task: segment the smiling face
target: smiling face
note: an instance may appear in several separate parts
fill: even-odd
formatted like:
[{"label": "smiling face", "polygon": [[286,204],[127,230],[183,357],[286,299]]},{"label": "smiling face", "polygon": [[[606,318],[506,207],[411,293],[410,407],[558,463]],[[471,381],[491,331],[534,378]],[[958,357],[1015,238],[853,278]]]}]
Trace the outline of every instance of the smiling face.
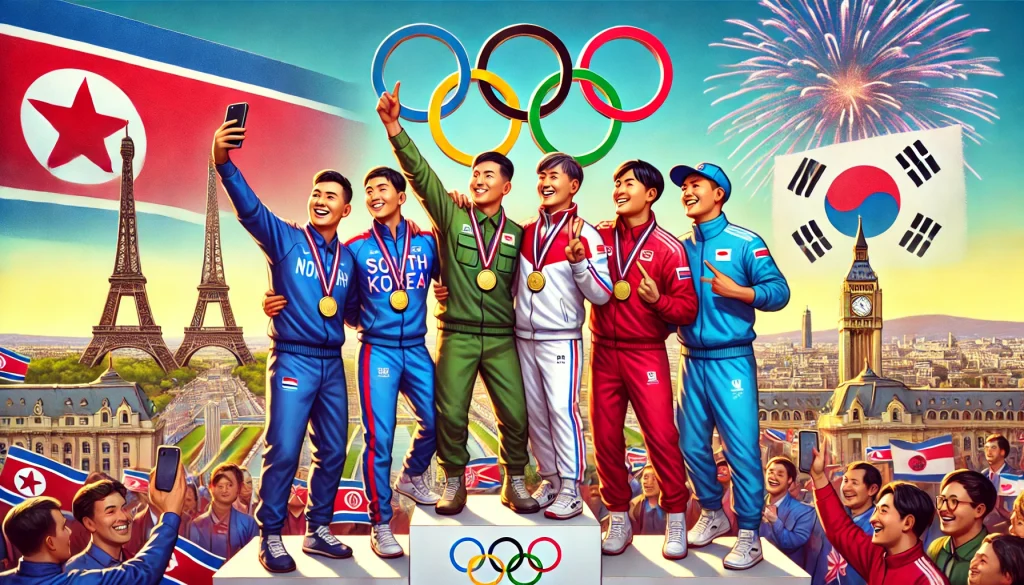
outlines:
[{"label": "smiling face", "polygon": [[786,467],[780,463],[775,463],[766,469],[766,488],[768,492],[773,499],[780,497],[787,492],[793,480],[789,478]]},{"label": "smiling face", "polygon": [[641,481],[643,492],[646,497],[654,497],[660,494],[660,490],[654,469],[651,467],[645,467],[642,474]]},{"label": "smiling face", "polygon": [[714,212],[717,206],[724,202],[724,190],[716,186],[709,180],[701,175],[695,173],[688,176],[684,181],[682,187],[682,202],[687,216],[693,219],[704,217]]},{"label": "smiling face", "polygon": [[345,193],[341,184],[334,181],[323,181],[315,184],[308,200],[309,221],[317,228],[336,228],[340,221],[351,212],[351,205],[345,202]]},{"label": "smiling face", "polygon": [[641,214],[655,199],[658,193],[654,188],[648,189],[636,178],[631,169],[614,181],[613,199],[618,216],[629,217]]},{"label": "smiling face", "polygon": [[901,519],[894,503],[894,497],[892,493],[886,493],[879,501],[870,521],[873,530],[872,543],[885,547],[890,547],[896,545],[904,533],[911,530],[913,523],[913,517],[909,515]]},{"label": "smiling face", "polygon": [[239,493],[239,487],[233,474],[227,473],[219,477],[216,483],[211,486],[211,493],[215,502],[222,506],[233,504],[238,497]]},{"label": "smiling face", "polygon": [[723,462],[718,462],[716,469],[716,478],[718,482],[724,485],[729,483],[731,480],[731,471],[727,463]]},{"label": "smiling face", "polygon": [[132,517],[128,512],[125,499],[115,491],[103,499],[93,503],[92,517],[83,517],[83,524],[95,540],[100,540],[115,546],[122,546],[128,543],[131,537],[131,531]]},{"label": "smiling face", "polygon": [[998,558],[990,542],[983,542],[971,560],[968,578],[968,585],[1010,585],[1013,581],[1010,575],[1004,573]]},{"label": "smiling face", "polygon": [[500,164],[493,161],[478,162],[473,168],[469,184],[469,187],[475,206],[486,206],[500,202],[511,190],[511,181],[502,176]]},{"label": "smiling face", "polygon": [[866,473],[863,469],[853,469],[846,472],[843,477],[840,489],[844,505],[851,509],[858,510],[869,504],[878,490],[878,486],[869,486],[864,482]]},{"label": "smiling face", "polygon": [[[947,497],[947,502],[938,506],[937,510],[940,520],[941,531],[945,534],[953,536],[965,535],[976,527],[980,528],[984,514],[984,505],[975,505],[971,503],[971,498],[961,483],[951,482],[942,489],[940,496]],[[951,510],[954,499],[956,503],[955,510]]]},{"label": "smiling face", "polygon": [[368,180],[365,186],[366,202],[367,209],[376,220],[383,223],[397,213],[406,200],[405,192],[399,192],[386,177],[375,177]]},{"label": "smiling face", "polygon": [[537,190],[540,198],[541,207],[550,213],[567,208],[571,205],[572,199],[579,189],[580,185],[579,181],[568,177],[561,165],[550,169],[539,171],[538,176]]}]

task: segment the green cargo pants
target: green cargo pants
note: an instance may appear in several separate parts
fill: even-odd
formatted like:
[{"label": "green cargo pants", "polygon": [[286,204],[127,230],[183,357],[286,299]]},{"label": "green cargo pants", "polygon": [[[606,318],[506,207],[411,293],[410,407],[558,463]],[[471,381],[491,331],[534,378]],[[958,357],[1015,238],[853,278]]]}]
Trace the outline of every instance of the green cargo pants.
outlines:
[{"label": "green cargo pants", "polygon": [[461,476],[469,460],[467,447],[469,411],[478,370],[482,377],[496,414],[499,446],[498,460],[507,475],[523,475],[529,458],[527,450],[528,429],[525,394],[514,336],[492,336],[441,330],[439,334],[436,359],[435,390],[437,450],[438,463],[445,472],[446,477]]}]

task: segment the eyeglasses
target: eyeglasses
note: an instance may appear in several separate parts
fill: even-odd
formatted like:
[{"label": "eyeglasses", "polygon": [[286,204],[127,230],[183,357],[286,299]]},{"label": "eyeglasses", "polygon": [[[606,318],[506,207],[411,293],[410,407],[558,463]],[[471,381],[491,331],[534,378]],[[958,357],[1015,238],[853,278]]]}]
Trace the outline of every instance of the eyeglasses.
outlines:
[{"label": "eyeglasses", "polygon": [[940,496],[936,496],[936,508],[941,510],[944,505],[951,512],[955,511],[959,504],[968,504],[972,506],[976,505],[976,503],[969,501],[961,501],[954,497]]}]

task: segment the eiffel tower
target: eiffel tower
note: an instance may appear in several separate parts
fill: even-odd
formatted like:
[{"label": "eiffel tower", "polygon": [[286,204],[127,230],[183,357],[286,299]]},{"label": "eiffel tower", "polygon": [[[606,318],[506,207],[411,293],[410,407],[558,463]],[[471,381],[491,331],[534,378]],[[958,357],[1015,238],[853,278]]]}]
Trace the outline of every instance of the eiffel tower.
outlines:
[{"label": "eiffel tower", "polygon": [[[198,287],[199,295],[191,326],[186,327],[183,341],[175,355],[177,362],[183,366],[188,364],[192,356],[201,348],[213,346],[221,347],[231,352],[240,364],[254,363],[255,361],[243,338],[242,328],[236,325],[229,301],[228,292],[221,253],[216,176],[212,160],[208,167],[208,182],[204,258],[201,281]],[[218,303],[221,308],[223,327],[204,327],[204,319],[209,303]]]},{"label": "eiffel tower", "polygon": [[[107,353],[120,348],[132,348],[141,350],[152,356],[165,373],[177,368],[176,361],[162,338],[161,327],[155,324],[146,290],[146,279],[142,274],[138,243],[136,215],[133,187],[133,170],[134,144],[127,134],[122,140],[120,152],[123,160],[121,178],[119,225],[114,271],[109,280],[111,285],[99,324],[93,327],[93,337],[79,362],[91,367],[97,365]],[[120,301],[123,296],[134,297],[139,326],[116,325]]]}]

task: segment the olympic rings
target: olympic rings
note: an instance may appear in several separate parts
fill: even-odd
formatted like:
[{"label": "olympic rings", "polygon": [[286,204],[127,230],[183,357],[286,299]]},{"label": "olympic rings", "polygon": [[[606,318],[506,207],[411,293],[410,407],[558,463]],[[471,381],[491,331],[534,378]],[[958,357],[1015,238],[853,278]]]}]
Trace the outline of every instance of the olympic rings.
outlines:
[{"label": "olympic rings", "polygon": [[[531,98],[528,115],[529,127],[535,143],[545,153],[559,151],[548,140],[542,128],[540,119],[543,115],[543,109],[540,105],[541,101],[547,93],[559,80],[560,73],[554,73],[541,84]],[[581,166],[587,166],[601,159],[612,149],[621,131],[622,121],[614,120],[603,142],[595,149],[587,153],[574,157]],[[586,81],[594,84],[604,93],[615,108],[619,108],[621,103],[617,93],[608,81],[591,70],[577,68],[572,70],[572,81]],[[568,83],[560,87],[569,87]]]},{"label": "olympic rings", "polygon": [[[532,541],[524,552],[522,545],[514,538],[510,537],[502,537],[495,540],[485,552],[482,543],[477,539],[470,537],[464,537],[457,540],[452,544],[449,554],[450,561],[455,569],[467,574],[473,585],[497,585],[507,575],[512,585],[534,585],[539,581],[543,574],[551,571],[561,564],[562,556],[562,551],[558,543],[550,537],[542,536]],[[543,542],[547,542],[554,546],[556,553],[555,561],[550,566],[545,568],[539,557],[533,554],[534,547]],[[455,557],[455,552],[459,545],[465,542],[469,542],[475,544],[480,553],[471,557],[465,567],[459,565]],[[485,561],[489,561],[492,567],[498,574],[497,580],[485,583],[477,580],[473,573],[481,569]],[[520,582],[512,574],[521,567],[525,559],[529,565],[538,574],[530,581]],[[501,543],[511,543],[517,551],[506,564],[495,554],[495,550]]]},{"label": "olympic rings", "polygon": [[[539,117],[545,117],[560,107],[568,96],[572,84],[566,81],[572,79],[573,67],[572,60],[568,50],[562,41],[552,32],[540,26],[529,24],[516,24],[504,28],[493,34],[484,44],[478,56],[476,69],[485,69],[493,52],[503,43],[515,37],[525,36],[541,40],[557,53],[560,64],[560,72],[556,74],[559,85],[558,90],[552,100],[541,107]],[[527,112],[502,102],[495,97],[492,87],[487,82],[480,82],[479,89],[487,104],[496,112],[509,119],[527,121]]]},{"label": "olympic rings", "polygon": [[[458,73],[453,73],[440,83],[432,95],[428,109],[428,122],[432,137],[439,148],[449,158],[466,166],[472,166],[473,156],[454,147],[444,134],[441,125],[441,120],[443,112],[441,103],[446,94],[456,86]],[[518,108],[519,104],[518,98],[510,86],[501,78],[492,72],[480,69],[472,69],[470,77],[463,78],[475,80],[479,82],[488,81],[496,87],[501,94],[514,108]],[[503,154],[507,154],[518,139],[522,126],[522,122],[517,120],[510,120],[510,127],[504,139],[494,150]]]},{"label": "olympic rings", "polygon": [[[449,31],[433,24],[419,23],[405,26],[396,30],[387,37],[376,50],[371,68],[371,81],[378,98],[387,91],[383,75],[384,66],[389,56],[402,42],[417,37],[426,37],[433,38],[445,44],[453,53],[457,61],[459,78],[457,92],[441,106],[441,118],[446,117],[457,109],[464,101],[468,92],[470,83],[470,68],[469,57],[460,41]],[[415,122],[426,122],[428,118],[427,111],[410,108],[402,104],[400,110],[400,117]]]},{"label": "olympic rings", "polygon": [[[374,90],[378,98],[387,91],[384,79],[384,67],[389,56],[402,42],[418,36],[435,38],[445,44],[453,53],[458,64],[458,70],[446,78],[433,92],[428,110],[419,110],[402,105],[400,117],[413,122],[428,122],[435,142],[449,158],[466,166],[471,166],[473,157],[454,148],[441,131],[440,121],[460,107],[467,96],[470,83],[475,80],[484,99],[491,109],[511,121],[508,134],[496,150],[504,154],[508,153],[518,138],[522,122],[528,122],[535,143],[546,153],[556,151],[540,128],[539,120],[554,112],[563,104],[568,95],[572,81],[578,81],[585,100],[599,113],[613,121],[610,131],[598,148],[576,158],[583,167],[595,163],[611,150],[621,131],[621,123],[640,121],[652,115],[665,103],[673,81],[673,69],[670,57],[663,43],[646,30],[631,26],[615,26],[600,32],[585,44],[575,67],[563,42],[549,30],[534,24],[514,24],[499,30],[485,42],[478,56],[475,68],[470,69],[469,57],[460,41],[450,32],[433,24],[419,23],[396,29],[379,46],[372,61],[371,78]],[[655,96],[646,104],[633,110],[623,110],[614,90],[608,82],[588,69],[598,48],[617,39],[633,40],[643,45],[652,53],[659,65],[661,76]],[[492,53],[502,44],[513,38],[523,36],[537,39],[549,46],[559,57],[559,71],[543,82],[534,92],[527,111],[522,110],[510,85],[497,75],[486,70]],[[556,84],[558,89],[548,102],[542,101]],[[595,85],[608,100],[601,99],[595,90]],[[495,97],[494,88],[505,100]],[[455,93],[444,99],[453,88]]]}]

